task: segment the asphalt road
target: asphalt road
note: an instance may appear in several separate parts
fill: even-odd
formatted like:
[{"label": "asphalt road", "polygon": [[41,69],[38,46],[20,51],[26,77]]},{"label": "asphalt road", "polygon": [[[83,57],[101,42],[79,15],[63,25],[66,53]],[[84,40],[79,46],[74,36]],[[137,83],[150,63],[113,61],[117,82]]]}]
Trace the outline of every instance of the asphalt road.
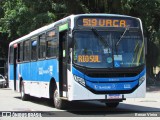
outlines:
[{"label": "asphalt road", "polygon": [[[152,91],[152,87],[148,92],[147,91],[146,98],[136,99],[129,99],[121,103],[120,103],[118,107],[114,109],[107,108],[104,103],[103,103],[96,101],[85,101],[72,102],[68,103],[68,107],[64,110],[59,110],[50,106],[48,103],[48,99],[31,97],[32,98],[28,101],[22,101],[20,97],[20,93],[14,91],[9,89],[10,88],[3,88],[5,89],[0,89],[0,111],[2,112],[9,111],[21,113],[22,112],[36,113],[40,113],[43,117],[114,117],[133,117],[137,115],[139,117],[145,117],[142,115],[152,115],[152,117],[156,117],[156,114],[159,118],[160,116],[160,93],[159,89],[153,89]],[[0,119],[1,120],[1,116]]]}]

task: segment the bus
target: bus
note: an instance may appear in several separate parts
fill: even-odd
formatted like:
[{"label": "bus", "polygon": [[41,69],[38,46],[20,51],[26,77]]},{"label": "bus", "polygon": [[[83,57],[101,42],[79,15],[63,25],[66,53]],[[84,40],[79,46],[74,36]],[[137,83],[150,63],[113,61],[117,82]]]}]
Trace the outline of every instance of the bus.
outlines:
[{"label": "bus", "polygon": [[67,102],[72,101],[88,101],[92,100],[104,102],[107,107],[117,107],[119,103],[128,98],[140,98],[145,97],[146,89],[146,77],[145,54],[144,38],[143,33],[142,23],[140,19],[135,17],[115,14],[80,14],[76,15],[71,15],[34,31],[10,43],[9,48],[8,62],[9,68],[8,72],[9,82],[9,87],[21,93],[22,100],[28,100],[30,95],[40,98],[46,98],[50,99],[55,107],[59,109],[62,109],[66,107]]}]

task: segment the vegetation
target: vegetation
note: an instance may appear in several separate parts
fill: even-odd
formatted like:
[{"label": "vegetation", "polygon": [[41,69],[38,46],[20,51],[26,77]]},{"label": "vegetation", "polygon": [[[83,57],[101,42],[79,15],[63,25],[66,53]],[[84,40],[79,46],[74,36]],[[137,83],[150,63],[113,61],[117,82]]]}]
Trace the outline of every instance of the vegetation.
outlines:
[{"label": "vegetation", "polygon": [[33,30],[62,18],[71,14],[90,13],[102,13],[123,14],[138,17],[142,20],[143,24],[145,38],[147,39],[147,70],[150,75],[152,75],[151,71],[154,66],[160,65],[160,9],[160,0],[4,0],[0,2],[0,32],[1,30],[0,37],[0,55],[3,51],[3,56],[7,58],[7,47],[9,42],[15,39],[28,33]]}]

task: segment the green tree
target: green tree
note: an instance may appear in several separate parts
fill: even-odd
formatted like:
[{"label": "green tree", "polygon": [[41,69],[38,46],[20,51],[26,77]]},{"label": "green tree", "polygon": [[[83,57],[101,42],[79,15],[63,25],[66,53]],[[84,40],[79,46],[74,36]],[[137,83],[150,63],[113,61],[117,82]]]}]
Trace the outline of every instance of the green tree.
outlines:
[{"label": "green tree", "polygon": [[0,22],[4,24],[1,25],[2,29],[2,31],[8,33],[10,38],[13,39],[14,39],[20,36],[27,34],[27,33],[36,29],[49,23],[54,21],[55,17],[55,16],[52,12],[48,11],[53,8],[52,7],[48,2],[51,0],[42,1],[38,1],[38,5],[37,3],[37,0],[9,0],[11,1],[6,0],[3,6],[4,16],[5,17],[1,18]]},{"label": "green tree", "polygon": [[102,13],[121,14],[128,15],[136,17],[138,17],[142,20],[145,38],[147,38],[147,49],[148,53],[146,57],[147,59],[147,68],[148,74],[152,75],[153,74],[149,71],[152,71],[153,66],[160,65],[160,9],[160,0],[3,0],[0,4],[0,31],[8,36],[5,40],[13,40],[30,32],[45,25],[55,21],[72,14],[91,13]]}]

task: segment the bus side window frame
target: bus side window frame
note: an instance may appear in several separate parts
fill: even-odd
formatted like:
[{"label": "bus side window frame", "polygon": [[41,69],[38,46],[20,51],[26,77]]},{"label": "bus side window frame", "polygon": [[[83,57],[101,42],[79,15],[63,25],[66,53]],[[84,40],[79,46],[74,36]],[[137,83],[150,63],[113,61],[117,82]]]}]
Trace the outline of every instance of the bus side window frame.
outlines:
[{"label": "bus side window frame", "polygon": [[[32,40],[28,39],[24,41],[23,44],[23,48],[24,46],[23,51],[23,58],[24,62],[30,62],[31,58],[31,50],[30,41]],[[26,50],[25,52],[26,48],[25,50],[25,44],[26,42],[30,42],[27,44],[29,44],[28,48],[29,48],[28,53],[29,55],[28,54],[28,59],[25,59],[25,54]]]},{"label": "bus side window frame", "polygon": [[[54,53],[53,56],[49,56],[48,58],[47,47],[48,49],[48,42],[52,42],[50,41],[55,42],[55,41],[58,42],[57,33],[57,32],[56,28],[53,28],[47,31],[46,32],[46,59],[48,59],[57,58],[58,54],[57,56],[58,52],[60,51],[57,51],[57,53]],[[55,35],[51,38],[53,39],[48,40],[47,37],[49,36],[47,36],[49,32],[51,32],[54,31],[55,33]],[[59,46],[59,43],[58,44]]]},{"label": "bus side window frame", "polygon": [[9,49],[9,64],[13,64],[14,62],[14,56],[13,58],[14,54],[14,48],[12,44]]},{"label": "bus side window frame", "polygon": [[[37,61],[38,57],[38,50],[37,52],[38,44],[38,36],[35,36],[31,38],[30,41],[30,60],[33,61]],[[36,41],[36,52],[35,50],[36,55],[35,59],[31,58],[33,57],[32,54],[33,51],[32,46],[33,48],[32,43],[34,41]]]},{"label": "bus side window frame", "polygon": [[17,49],[16,53],[17,51],[16,62],[19,63],[20,61],[20,43],[17,43]]},{"label": "bus side window frame", "polygon": [[[20,45],[20,62],[23,62],[24,58],[23,54],[24,56],[24,42],[23,41],[19,43]],[[21,45],[22,45],[23,46],[21,46]],[[21,48],[22,47],[22,50]]]},{"label": "bus side window frame", "polygon": [[[44,60],[46,57],[46,33],[45,32],[40,34],[39,33],[38,40],[38,51],[37,49],[38,53],[37,59],[40,60]],[[44,40],[45,45],[44,48],[45,46],[44,51],[40,51],[41,49],[41,44],[40,40],[43,40],[43,39],[40,39],[44,34]],[[40,52],[44,52],[42,54],[42,56],[40,56]],[[44,53],[44,57],[43,55]]]}]

